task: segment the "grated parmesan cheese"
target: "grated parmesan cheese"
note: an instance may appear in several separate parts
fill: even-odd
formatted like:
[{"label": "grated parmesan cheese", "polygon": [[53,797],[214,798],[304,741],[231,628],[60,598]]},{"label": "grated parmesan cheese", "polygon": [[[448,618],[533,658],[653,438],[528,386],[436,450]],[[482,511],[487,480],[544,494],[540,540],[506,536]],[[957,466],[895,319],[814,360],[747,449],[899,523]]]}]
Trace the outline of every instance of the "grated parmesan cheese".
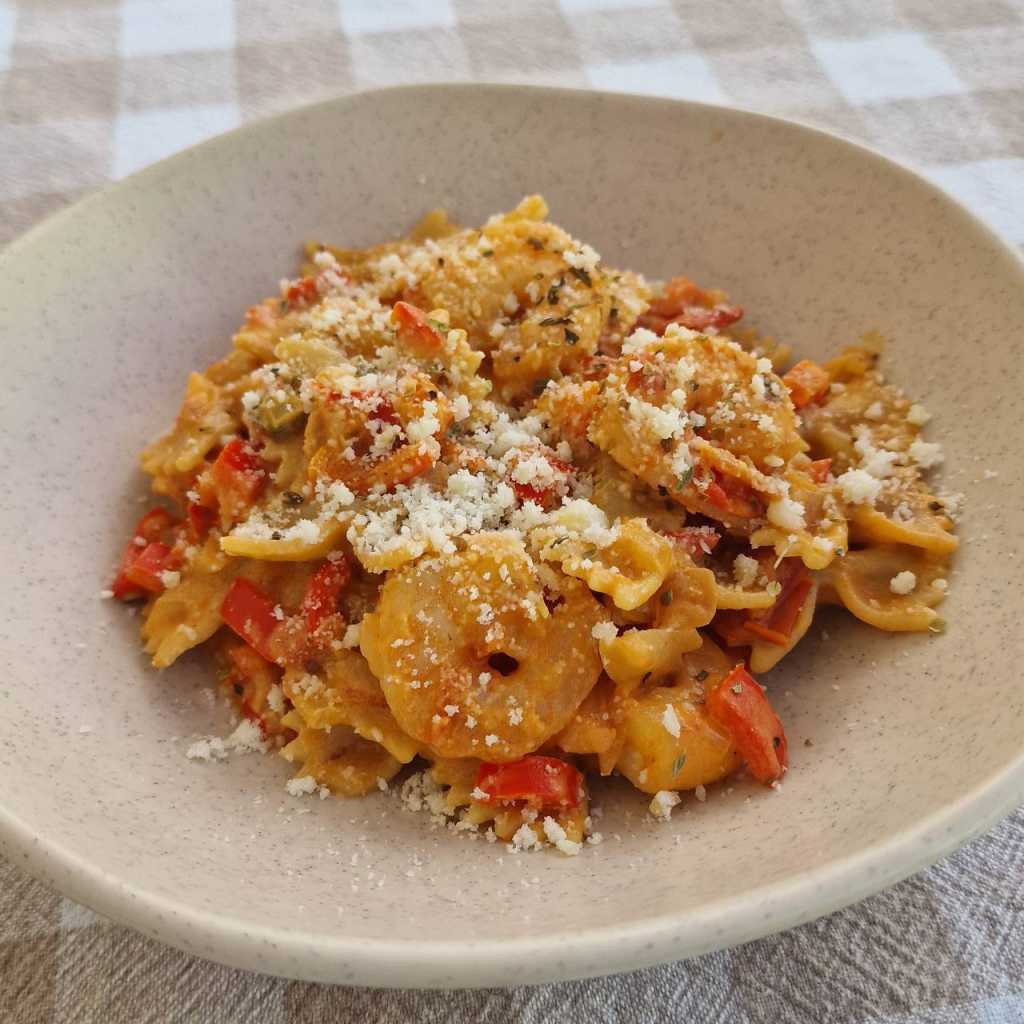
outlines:
[{"label": "grated parmesan cheese", "polygon": [[846,471],[836,479],[843,499],[852,504],[874,504],[881,491],[882,485],[881,481],[863,469],[852,469]]},{"label": "grated parmesan cheese", "polygon": [[655,819],[666,822],[670,820],[673,808],[681,802],[679,794],[673,791],[661,790],[654,795],[649,805],[649,812]]},{"label": "grated parmesan cheese", "polygon": [[681,733],[681,724],[675,708],[672,704],[666,704],[661,716],[661,721],[666,731],[675,738],[679,737]]},{"label": "grated parmesan cheese", "polygon": [[900,595],[907,595],[914,591],[917,585],[917,579],[915,574],[910,571],[906,570],[900,572],[889,581],[889,589],[894,593]]}]

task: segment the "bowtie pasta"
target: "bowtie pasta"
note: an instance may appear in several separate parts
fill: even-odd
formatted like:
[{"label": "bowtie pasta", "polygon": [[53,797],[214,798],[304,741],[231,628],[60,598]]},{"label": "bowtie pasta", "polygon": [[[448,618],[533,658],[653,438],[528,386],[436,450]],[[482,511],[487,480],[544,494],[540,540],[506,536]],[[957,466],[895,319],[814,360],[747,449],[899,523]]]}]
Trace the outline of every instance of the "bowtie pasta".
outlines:
[{"label": "bowtie pasta", "polygon": [[945,596],[955,500],[934,495],[923,476],[942,459],[940,447],[919,437],[928,414],[880,376],[880,340],[870,336],[823,365],[790,359],[787,349],[740,327],[741,306],[680,276],[659,285],[605,265],[595,251],[548,221],[543,200],[533,196],[478,229],[461,230],[432,212],[407,239],[358,251],[310,244],[300,276],[248,311],[228,356],[189,378],[178,420],[141,455],[155,494],[167,500],[146,514],[133,531],[110,594],[143,602],[142,637],[157,669],[205,643],[241,722],[230,738],[199,741],[189,756],[217,759],[235,748],[275,749],[296,768],[288,792],[358,796],[397,784],[408,806],[521,849],[550,845],[569,854],[598,839],[588,815],[587,777],[617,773],[650,798],[651,814],[666,819],[680,798],[742,770],[773,786],[789,767],[785,730],[754,675],[771,670],[806,634],[818,605],[838,604],[869,625],[888,631],[941,631],[935,607]]}]

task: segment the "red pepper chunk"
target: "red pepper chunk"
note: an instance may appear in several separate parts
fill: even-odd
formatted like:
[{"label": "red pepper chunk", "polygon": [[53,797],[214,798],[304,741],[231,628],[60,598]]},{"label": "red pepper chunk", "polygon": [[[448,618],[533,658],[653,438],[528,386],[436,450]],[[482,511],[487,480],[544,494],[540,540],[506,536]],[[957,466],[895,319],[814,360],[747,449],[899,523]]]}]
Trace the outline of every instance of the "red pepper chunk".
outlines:
[{"label": "red pepper chunk", "polygon": [[639,324],[662,336],[669,323],[674,322],[692,330],[698,331],[727,326],[741,319],[744,311],[741,306],[714,300],[722,293],[712,294],[701,288],[688,278],[680,276],[669,280],[664,287],[663,294],[652,301],[647,312],[640,317]]},{"label": "red pepper chunk", "polygon": [[314,301],[318,296],[317,283],[315,277],[307,277],[295,281],[286,291],[285,298],[289,304],[304,305]]},{"label": "red pepper chunk", "polygon": [[189,541],[194,544],[199,542],[209,532],[215,517],[215,513],[213,509],[194,503],[190,503],[186,511],[187,530]]},{"label": "red pepper chunk", "polygon": [[255,501],[267,482],[266,469],[252,445],[237,436],[225,445],[212,465],[211,473],[218,501],[222,512],[230,520],[241,518]]},{"label": "red pepper chunk", "polygon": [[394,304],[391,316],[399,337],[415,354],[427,357],[436,355],[441,348],[443,341],[440,333],[431,324],[427,315],[422,309],[403,301],[399,301]]},{"label": "red pepper chunk", "polygon": [[484,793],[487,802],[506,802],[523,801],[535,808],[572,808],[578,806],[582,795],[582,775],[574,766],[558,758],[541,755],[527,755],[520,760],[506,764],[482,763],[477,774],[476,787]]},{"label": "red pepper chunk", "polygon": [[831,458],[826,458],[812,461],[808,467],[808,474],[815,483],[822,484],[826,483],[830,472],[832,460]]},{"label": "red pepper chunk", "polygon": [[[129,571],[140,559],[150,545],[162,540],[176,524],[169,512],[161,508],[154,508],[143,515],[136,525],[132,537],[123,553],[119,569],[111,588],[114,597],[125,601],[137,599],[144,596],[145,591],[158,592],[163,589],[162,584],[153,587],[142,584],[129,577]],[[145,573],[147,562],[140,567],[140,577],[150,583],[150,576]],[[149,557],[155,561],[156,552]],[[166,551],[166,545],[159,544]]]},{"label": "red pepper chunk", "polygon": [[781,573],[781,589],[773,605],[764,613],[749,616],[744,624],[748,631],[769,642],[781,646],[788,645],[796,620],[814,584],[800,559],[786,559],[783,563],[785,572]]},{"label": "red pepper chunk", "polygon": [[742,481],[732,478],[716,470],[712,470],[713,478],[706,488],[704,493],[709,503],[724,513],[739,518],[755,518],[763,512],[763,504],[753,489]]},{"label": "red pepper chunk", "polygon": [[574,474],[574,467],[553,455],[544,453],[542,457],[547,461],[557,478],[546,486],[538,486],[532,483],[524,483],[514,479],[515,465],[512,470],[513,476],[508,482],[521,503],[532,502],[549,512],[559,505],[563,494],[567,492],[567,486]]},{"label": "red pepper chunk", "polygon": [[762,783],[769,783],[781,778],[788,766],[788,748],[783,726],[767,699],[762,688],[740,663],[714,688],[707,693],[706,706],[709,714],[727,730],[740,755],[744,759],[755,778]]},{"label": "red pepper chunk", "polygon": [[680,530],[667,532],[666,536],[676,543],[693,558],[699,558],[712,552],[721,539],[721,535],[711,527],[707,526],[699,527],[684,527]]},{"label": "red pepper chunk", "polygon": [[309,580],[302,604],[301,611],[308,632],[312,635],[326,618],[337,611],[338,598],[348,584],[351,578],[351,568],[347,559],[343,557],[336,560],[329,560],[320,567]]},{"label": "red pepper chunk", "polygon": [[223,600],[220,611],[221,617],[225,624],[244,640],[260,655],[269,661],[275,660],[269,641],[280,620],[274,614],[275,602],[258,587],[246,579],[236,579]]},{"label": "red pepper chunk", "polygon": [[159,593],[165,589],[161,574],[172,569],[180,563],[174,552],[163,543],[153,542],[144,547],[124,573],[126,579],[136,586],[152,593]]},{"label": "red pepper chunk", "polygon": [[827,371],[819,365],[810,360],[800,360],[781,378],[789,390],[794,407],[798,409],[821,399],[828,390],[831,380]]},{"label": "red pepper chunk", "polygon": [[704,331],[712,327],[717,328],[730,325],[742,318],[744,311],[740,306],[722,303],[709,308],[697,305],[685,307],[681,313],[673,317],[671,321],[694,331]]}]

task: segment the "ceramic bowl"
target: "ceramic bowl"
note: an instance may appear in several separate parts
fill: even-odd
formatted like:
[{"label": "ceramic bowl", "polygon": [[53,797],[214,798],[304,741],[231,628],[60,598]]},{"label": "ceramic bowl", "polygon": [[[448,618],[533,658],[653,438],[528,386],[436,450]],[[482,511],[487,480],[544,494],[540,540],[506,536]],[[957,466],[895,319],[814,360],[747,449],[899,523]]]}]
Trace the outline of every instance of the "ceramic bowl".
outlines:
[{"label": "ceramic bowl", "polygon": [[[441,86],[397,89],[343,98],[245,127],[160,163],[42,223],[0,257],[0,319],[5,378],[0,409],[0,458],[7,480],[0,498],[0,850],[20,866],[97,911],[189,952],[254,970],[335,982],[411,986],[507,985],[601,974],[697,954],[801,923],[888,886],[987,828],[1024,798],[1019,571],[1024,483],[1020,436],[1024,275],[1018,256],[943,192],[879,155],[807,127],[735,110],[665,100],[545,89]],[[744,783],[714,788],[703,805],[688,798],[667,826],[645,817],[645,799],[613,781],[597,788],[604,842],[573,859],[550,853],[521,855],[437,830],[384,793],[359,801],[301,801],[284,794],[288,765],[273,756],[208,765],[185,759],[190,740],[229,728],[225,709],[210,702],[208,665],[199,656],[158,675],[139,651],[136,618],[100,596],[145,492],[136,455],[175,415],[188,371],[219,357],[244,309],[294,269],[301,240],[312,237],[360,247],[404,232],[428,207],[446,205],[462,223],[475,223],[535,190],[547,196],[554,220],[593,244],[607,261],[660,277],[680,272],[727,290],[749,310],[749,322],[819,359],[875,328],[889,339],[888,372],[936,415],[927,436],[945,442],[944,489],[967,494],[943,636],[883,635],[837,613],[823,616],[796,654],[765,679],[788,730],[793,765],[779,793]]]}]

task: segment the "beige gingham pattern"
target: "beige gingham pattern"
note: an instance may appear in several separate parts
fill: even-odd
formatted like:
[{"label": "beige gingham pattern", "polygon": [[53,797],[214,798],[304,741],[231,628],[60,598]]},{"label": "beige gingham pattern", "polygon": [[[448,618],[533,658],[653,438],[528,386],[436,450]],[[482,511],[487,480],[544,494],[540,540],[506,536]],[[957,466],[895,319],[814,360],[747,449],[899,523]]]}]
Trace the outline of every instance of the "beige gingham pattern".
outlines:
[{"label": "beige gingham pattern", "polygon": [[[400,82],[439,80],[522,81],[653,93],[735,104],[812,123],[868,143],[913,164],[970,204],[1009,239],[1024,242],[1024,0],[730,0],[670,3],[664,0],[178,0],[0,0],[0,242],[12,238],[49,212],[164,155],[259,116],[345,92]],[[1024,1022],[1024,810],[943,863],[843,913],[745,947],[622,977],[531,989],[441,993],[330,988],[245,974],[168,950],[104,920],[35,884],[16,866],[0,861],[0,1020],[1,1024],[221,1022],[605,1021],[813,1022],[823,1024],[1007,1024]]]}]

